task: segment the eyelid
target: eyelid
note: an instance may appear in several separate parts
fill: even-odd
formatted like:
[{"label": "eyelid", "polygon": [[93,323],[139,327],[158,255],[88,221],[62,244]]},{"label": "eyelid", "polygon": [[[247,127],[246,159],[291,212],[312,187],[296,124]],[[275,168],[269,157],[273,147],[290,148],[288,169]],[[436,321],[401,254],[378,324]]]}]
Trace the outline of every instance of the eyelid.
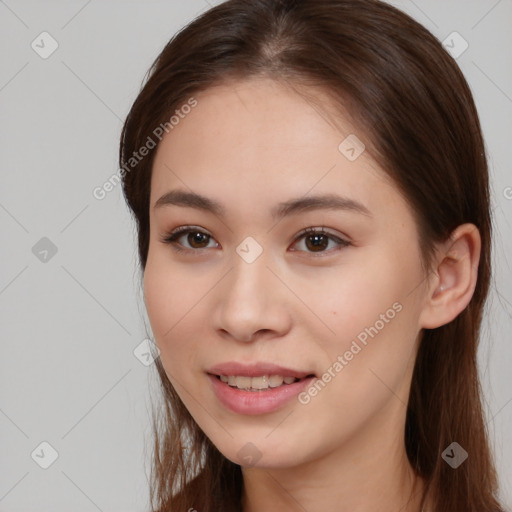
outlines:
[{"label": "eyelid", "polygon": [[315,234],[322,234],[327,235],[339,241],[349,242],[340,235],[330,232],[329,228],[321,227],[315,227],[311,226],[304,229],[296,235],[295,240],[296,240],[306,235]]},{"label": "eyelid", "polygon": [[210,233],[206,230],[198,226],[188,225],[183,225],[160,237],[160,241],[167,244],[172,245],[173,249],[178,252],[183,252],[194,253],[195,255],[199,255],[203,254],[203,251],[207,249],[212,249],[207,247],[203,248],[197,248],[193,249],[181,246],[180,244],[175,241],[182,236],[191,232],[198,232],[202,234],[206,235],[216,242],[219,247],[220,245]]},{"label": "eyelid", "polygon": [[[340,247],[324,251],[304,251],[292,249],[292,252],[304,253],[318,257],[328,255],[352,244],[346,238],[333,233],[324,227],[314,227],[310,226],[302,230],[294,237],[292,246],[296,244],[309,235],[324,235],[335,241]],[[206,235],[216,242],[219,247],[220,245],[208,231],[198,226],[188,225],[183,225],[164,235],[160,239],[161,242],[172,245],[174,250],[181,252],[195,253],[197,255],[201,255],[205,249],[212,249],[208,247],[198,248],[189,248],[181,246],[176,241],[179,237],[191,232],[196,232]]]},{"label": "eyelid", "polygon": [[176,228],[170,232],[165,235],[164,234],[164,238],[169,238],[182,234],[192,231],[195,232],[200,232],[207,235],[212,237],[213,238],[214,237],[203,228],[199,226],[191,225],[183,225]]},{"label": "eyelid", "polygon": [[338,244],[337,248],[328,250],[315,252],[316,251],[300,251],[292,249],[293,252],[304,253],[317,257],[328,256],[342,248],[352,245],[350,241],[346,237],[333,233],[324,227],[308,227],[303,230],[296,236],[292,245],[294,245],[309,235],[324,235],[333,240]]}]

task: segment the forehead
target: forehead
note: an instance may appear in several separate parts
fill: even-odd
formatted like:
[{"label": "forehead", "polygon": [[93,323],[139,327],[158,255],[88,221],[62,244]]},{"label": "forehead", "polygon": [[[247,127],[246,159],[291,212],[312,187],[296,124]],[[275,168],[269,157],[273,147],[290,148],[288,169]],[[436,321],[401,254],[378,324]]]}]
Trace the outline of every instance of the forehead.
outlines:
[{"label": "forehead", "polygon": [[283,195],[293,197],[307,194],[310,189],[318,192],[349,191],[363,202],[372,200],[372,191],[386,186],[396,193],[387,176],[364,151],[355,159],[349,159],[342,151],[356,138],[362,142],[365,138],[346,117],[331,114],[336,110],[328,96],[318,89],[310,89],[304,93],[268,79],[234,82],[213,87],[194,96],[197,103],[161,141],[154,161],[151,192],[151,204],[172,187],[191,188],[204,195],[229,195],[229,199],[253,197],[262,204],[267,200],[282,200]]},{"label": "forehead", "polygon": [[[327,95],[319,88],[311,89],[285,84],[268,79],[252,79],[242,81],[230,82],[212,87],[196,95],[197,105],[172,131],[176,145],[184,143],[187,147],[193,144],[197,154],[207,151],[211,154],[214,150],[231,146],[236,150],[253,148],[260,153],[262,149],[280,149],[294,151],[297,155],[314,152],[317,148],[337,155],[338,140],[344,135],[355,132],[346,117],[329,115],[336,108]],[[337,123],[332,122],[336,117]]]}]

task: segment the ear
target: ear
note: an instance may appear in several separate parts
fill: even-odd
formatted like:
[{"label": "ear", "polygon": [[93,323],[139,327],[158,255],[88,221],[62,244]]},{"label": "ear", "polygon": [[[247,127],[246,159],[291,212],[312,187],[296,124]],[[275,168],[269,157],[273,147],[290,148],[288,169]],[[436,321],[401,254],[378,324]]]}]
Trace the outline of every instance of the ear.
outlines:
[{"label": "ear", "polygon": [[463,311],[469,303],[473,295],[477,283],[481,246],[481,240],[478,228],[473,224],[467,223],[457,227],[452,233],[447,241],[440,245],[433,273],[430,278],[424,305],[419,320],[421,328],[433,329],[449,323]]}]

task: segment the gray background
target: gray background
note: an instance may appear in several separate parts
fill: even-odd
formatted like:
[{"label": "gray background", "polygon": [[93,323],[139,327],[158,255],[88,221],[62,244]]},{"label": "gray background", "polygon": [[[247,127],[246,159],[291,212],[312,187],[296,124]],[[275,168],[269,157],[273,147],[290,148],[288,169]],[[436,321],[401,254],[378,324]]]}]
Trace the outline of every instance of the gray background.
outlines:
[{"label": "gray background", "polygon": [[[147,69],[173,33],[209,6],[204,0],[169,1],[62,1],[0,0],[0,46],[3,55],[0,76],[0,159],[1,167],[0,210],[1,237],[0,298],[2,353],[0,367],[0,511],[143,511],[148,509],[148,468],[150,395],[155,395],[154,367],[143,364],[143,346],[133,354],[146,336],[146,319],[138,280],[134,228],[118,186],[100,202],[91,193],[117,171],[118,138],[122,124]],[[447,1],[405,0],[392,2],[420,21],[442,41],[456,30],[470,45],[457,59],[475,94],[490,158],[495,224],[495,273],[479,357],[489,425],[505,501],[512,507],[512,394],[511,377],[512,290],[508,255],[512,247],[512,186],[510,139],[512,128],[512,0],[456,0]],[[40,33],[46,31],[59,43],[56,51],[44,60],[31,46],[32,40],[42,48]],[[41,442],[48,442],[59,456],[46,470],[39,465],[51,462],[52,451]],[[50,40],[45,38],[44,51],[51,49]]]}]

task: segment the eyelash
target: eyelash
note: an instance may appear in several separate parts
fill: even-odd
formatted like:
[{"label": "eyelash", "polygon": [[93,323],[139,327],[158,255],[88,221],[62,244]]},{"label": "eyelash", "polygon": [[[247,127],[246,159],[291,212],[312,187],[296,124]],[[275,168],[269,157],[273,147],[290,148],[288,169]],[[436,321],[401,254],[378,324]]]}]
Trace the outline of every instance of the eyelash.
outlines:
[{"label": "eyelash", "polygon": [[[185,234],[194,233],[200,233],[213,239],[213,237],[201,229],[191,226],[182,226],[165,235],[161,238],[161,242],[172,245],[174,250],[178,252],[199,253],[208,248],[198,248],[194,249],[184,248],[176,241]],[[313,235],[327,236],[331,240],[339,244],[339,248],[315,252],[316,251],[298,251],[314,255],[316,257],[338,251],[342,248],[350,246],[351,242],[327,232],[324,228],[317,228],[309,227],[300,232],[295,239],[294,244],[301,240]]]}]

